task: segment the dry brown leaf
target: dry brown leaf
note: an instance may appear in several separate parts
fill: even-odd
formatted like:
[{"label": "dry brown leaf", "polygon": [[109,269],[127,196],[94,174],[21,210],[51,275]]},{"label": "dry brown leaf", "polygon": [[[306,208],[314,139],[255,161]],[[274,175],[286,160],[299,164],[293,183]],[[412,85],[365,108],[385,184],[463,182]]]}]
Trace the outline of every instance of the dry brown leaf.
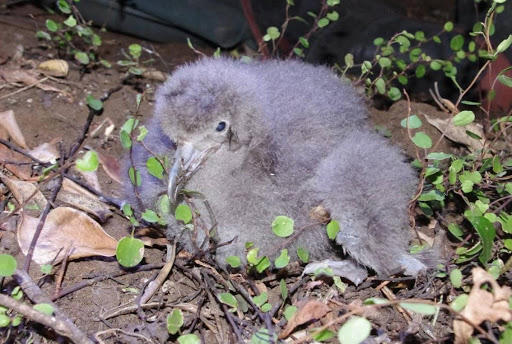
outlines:
[{"label": "dry brown leaf", "polygon": [[164,73],[160,71],[153,69],[148,69],[144,71],[142,75],[146,78],[152,80],[163,82],[167,79],[167,75]]},{"label": "dry brown leaf", "polygon": [[[69,258],[74,259],[93,256],[114,256],[116,252],[117,242],[114,238],[107,234],[98,223],[81,211],[66,207],[58,207],[49,213],[42,230],[34,251],[33,260],[39,264],[57,263],[63,259],[68,251],[71,252]],[[18,243],[23,253],[26,255],[37,226],[39,219],[23,214],[19,223],[17,233]]]},{"label": "dry brown leaf", "polygon": [[150,227],[145,227],[136,229],[135,233],[135,237],[143,241],[144,245],[149,247],[158,246],[165,246],[169,244],[169,240],[165,236],[163,232]]},{"label": "dry brown leaf", "polygon": [[65,60],[59,59],[52,59],[43,62],[39,64],[38,69],[43,73],[46,75],[57,77],[63,77],[67,76],[69,70],[69,66],[67,62]]},{"label": "dry brown leaf", "polygon": [[[441,132],[445,132],[446,137],[455,142],[464,144],[473,152],[477,150],[482,150],[484,143],[484,134],[483,130],[481,126],[473,123],[465,126],[454,126],[452,122],[451,118],[442,119],[438,118],[434,118],[424,114],[427,121]],[[479,140],[471,138],[466,132],[466,129],[476,134],[483,138]]]},{"label": "dry brown leaf", "polygon": [[[512,312],[509,307],[509,299],[512,294],[511,288],[507,286],[500,287],[496,281],[491,275],[481,268],[477,267],[472,270],[474,284],[469,295],[468,302],[466,306],[461,313],[464,316],[477,326],[484,321],[494,322],[501,320],[508,322],[512,320]],[[453,326],[455,335],[455,343],[460,344],[467,343],[474,330],[473,326],[462,320],[454,320]],[[487,283],[491,286],[492,292],[482,289],[482,285]]]},{"label": "dry brown leaf", "polygon": [[62,94],[70,100],[72,99],[71,95],[67,92],[58,88],[42,83],[49,78],[38,79],[38,73],[33,70],[27,70],[15,69],[13,70],[4,68],[0,68],[0,76],[4,79],[9,83],[16,83],[20,82],[28,86],[34,86],[46,91],[56,92]]},{"label": "dry brown leaf", "polygon": [[[42,210],[45,206],[46,208],[47,200],[41,192],[34,184],[29,182],[12,179],[0,174],[0,179],[9,189],[19,204],[25,204],[25,206],[32,206],[36,205],[39,210]],[[28,202],[27,201],[30,198]]]},{"label": "dry brown leaf", "polygon": [[44,143],[40,145],[29,151],[30,154],[34,157],[44,162],[54,163],[57,161],[55,160],[59,158],[59,153],[57,148],[54,143]]},{"label": "dry brown leaf", "polygon": [[329,307],[325,304],[319,301],[315,300],[309,300],[299,308],[292,318],[288,321],[287,325],[284,330],[280,333],[279,338],[282,339],[288,337],[296,327],[306,323],[312,320],[321,318],[330,311]]},{"label": "dry brown leaf", "polygon": [[14,113],[11,109],[6,111],[0,112],[0,126],[6,129],[10,137],[16,144],[25,149],[28,149],[24,136],[20,128],[17,123]]},{"label": "dry brown leaf", "polygon": [[66,203],[73,207],[95,216],[102,224],[106,221],[108,217],[112,216],[112,212],[109,206],[99,200],[97,196],[91,193],[84,188],[77,184],[67,178],[64,178],[62,187],[58,194],[57,199],[62,202]]},{"label": "dry brown leaf", "polygon": [[75,167],[75,171],[76,171],[82,175],[82,176],[89,185],[96,190],[96,191],[101,192],[101,188],[97,174],[97,171],[84,171],[80,170]]},{"label": "dry brown leaf", "polygon": [[[29,180],[31,177],[31,168],[30,164],[25,164],[31,162],[31,160],[19,153],[15,152],[11,150],[7,147],[0,144],[0,164],[4,165],[6,169],[7,169],[20,179],[25,180]],[[24,163],[22,164],[9,164],[5,162],[9,162]]]},{"label": "dry brown leaf", "polygon": [[122,184],[121,169],[121,167],[118,160],[112,156],[103,154],[99,152],[97,152],[99,160],[104,170],[110,178],[120,184]]}]

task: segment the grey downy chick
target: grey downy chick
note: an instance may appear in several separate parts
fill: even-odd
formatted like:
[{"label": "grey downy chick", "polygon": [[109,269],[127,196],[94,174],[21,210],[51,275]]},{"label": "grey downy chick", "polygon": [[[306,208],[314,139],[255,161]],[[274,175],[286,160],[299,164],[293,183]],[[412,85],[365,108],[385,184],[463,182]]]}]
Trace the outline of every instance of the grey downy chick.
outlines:
[{"label": "grey downy chick", "polygon": [[[247,63],[223,58],[206,59],[178,68],[157,91],[155,113],[147,125],[149,133],[144,142],[152,152],[170,158],[169,180],[159,180],[148,174],[145,166],[149,153],[144,149],[135,147],[135,164],[142,176],[140,193],[144,208],[152,208],[157,198],[166,192],[174,201],[182,189],[198,191],[207,199],[213,211],[217,225],[217,242],[235,241],[229,245],[219,247],[216,253],[217,261],[224,265],[226,256],[235,255],[245,258],[245,242],[253,242],[260,250],[260,255],[275,256],[283,247],[294,253],[297,247],[308,249],[312,260],[331,258],[344,250],[357,262],[383,275],[402,269],[406,274],[415,275],[426,268],[424,263],[407,252],[409,237],[407,210],[408,202],[415,189],[417,178],[397,148],[393,147],[383,138],[371,130],[367,123],[367,110],[353,88],[340,80],[327,68],[309,65],[298,61],[271,61]],[[310,209],[320,205],[328,210],[332,219],[339,221],[341,229],[334,242],[330,241],[325,232],[325,226],[310,218]],[[276,237],[271,231],[271,223],[277,215],[285,215],[295,220],[295,229],[301,234],[293,241]],[[183,227],[172,223],[168,228],[170,237],[179,237],[190,248],[189,237],[180,235]],[[200,211],[202,218],[207,218],[205,208]]]}]

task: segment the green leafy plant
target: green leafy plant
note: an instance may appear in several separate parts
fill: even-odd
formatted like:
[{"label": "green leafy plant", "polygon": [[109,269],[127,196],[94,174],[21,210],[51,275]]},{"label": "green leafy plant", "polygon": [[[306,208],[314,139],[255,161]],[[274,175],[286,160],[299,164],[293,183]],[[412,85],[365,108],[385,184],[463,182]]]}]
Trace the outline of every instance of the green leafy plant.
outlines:
[{"label": "green leafy plant", "polygon": [[66,58],[73,58],[79,63],[84,66],[90,66],[99,63],[106,67],[111,67],[108,61],[98,58],[97,53],[98,48],[102,45],[102,39],[93,29],[90,22],[86,22],[80,15],[75,5],[65,0],[58,0],[57,5],[58,11],[66,18],[59,21],[55,21],[51,19],[47,19],[45,23],[46,30],[40,30],[36,32],[36,37],[42,41],[47,42],[58,50],[60,55]]},{"label": "green leafy plant", "polygon": [[122,52],[125,58],[125,59],[117,61],[117,64],[125,69],[129,75],[139,76],[143,74],[147,69],[142,65],[153,62],[153,59],[149,59],[144,61],[141,61],[142,50],[142,46],[138,44],[134,43],[129,45],[127,54],[124,50]]},{"label": "green leafy plant", "polygon": [[262,50],[261,46],[267,43],[271,43],[272,47],[271,56],[278,56],[278,48],[287,30],[289,24],[293,21],[300,21],[311,25],[309,31],[302,36],[300,36],[287,57],[297,56],[302,58],[305,57],[305,50],[309,48],[310,44],[309,40],[312,34],[326,27],[339,19],[339,13],[332,7],[334,7],[340,4],[340,0],[322,0],[319,13],[315,13],[310,11],[306,14],[311,18],[312,22],[311,24],[305,19],[299,16],[291,16],[290,13],[295,5],[294,0],[286,0],[285,15],[285,19],[280,28],[273,26],[268,27],[262,38],[263,42],[260,43],[260,51]]}]

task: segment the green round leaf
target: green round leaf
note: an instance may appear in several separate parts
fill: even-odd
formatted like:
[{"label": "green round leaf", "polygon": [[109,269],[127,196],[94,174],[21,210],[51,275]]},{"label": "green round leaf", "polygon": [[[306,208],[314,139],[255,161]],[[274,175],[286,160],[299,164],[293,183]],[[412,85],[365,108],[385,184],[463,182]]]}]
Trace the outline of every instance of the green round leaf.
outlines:
[{"label": "green round leaf", "polygon": [[277,216],[272,223],[272,229],[273,233],[279,237],[286,238],[284,237],[289,237],[293,232],[294,223],[293,219],[290,218],[286,216]]},{"label": "green round leaf", "polygon": [[422,78],[426,73],[426,69],[425,65],[421,64],[417,66],[415,70],[415,74],[416,78]]},{"label": "green round leaf", "polygon": [[412,139],[413,143],[418,146],[418,147],[427,149],[432,147],[432,142],[431,138],[425,133],[423,132],[417,132]]},{"label": "green round leaf", "polygon": [[271,266],[271,264],[270,259],[266,256],[264,256],[255,266],[257,272],[260,273],[261,273]]},{"label": "green round leaf", "polygon": [[144,245],[142,241],[138,239],[131,236],[126,236],[121,239],[118,243],[116,250],[116,256],[118,263],[124,267],[131,267],[135,266],[140,263],[143,258],[144,254]]},{"label": "green round leaf", "polygon": [[318,342],[323,342],[335,337],[336,333],[328,329],[325,329],[320,331],[312,333],[311,335],[314,340]]},{"label": "green round leaf", "polygon": [[387,94],[389,98],[393,101],[396,101],[400,99],[402,95],[400,90],[396,87],[392,87],[388,90]]},{"label": "green round leaf", "polygon": [[453,51],[457,51],[461,50],[464,44],[464,37],[461,35],[459,34],[455,36],[450,40],[450,47]]},{"label": "green round leaf", "polygon": [[463,276],[461,270],[459,269],[455,269],[451,271],[449,276],[452,284],[454,288],[460,288],[462,285],[462,280]]},{"label": "green round leaf", "polygon": [[287,266],[290,260],[290,258],[288,254],[288,250],[286,249],[282,249],[280,255],[276,258],[274,263],[275,267],[279,269],[284,267]]},{"label": "green round leaf", "polygon": [[415,39],[419,41],[424,41],[425,39],[425,35],[423,31],[419,31],[415,32]]},{"label": "green round leaf", "polygon": [[231,307],[232,308],[237,308],[238,304],[238,302],[236,298],[230,293],[228,292],[223,292],[225,293],[220,293],[218,296],[219,301]]},{"label": "green round leaf", "polygon": [[442,63],[438,60],[432,60],[430,64],[430,68],[435,71],[440,70],[442,67]]},{"label": "green round leaf", "polygon": [[444,160],[448,158],[451,158],[452,156],[453,155],[442,152],[432,152],[427,155],[427,159],[434,160]]},{"label": "green round leaf", "polygon": [[326,16],[330,21],[337,21],[339,18],[339,13],[337,11],[334,11],[327,13]]},{"label": "green round leaf", "polygon": [[473,111],[470,111],[466,110],[460,112],[452,118],[452,123],[456,126],[464,126],[473,122],[475,118]]},{"label": "green round leaf", "polygon": [[508,87],[512,87],[512,77],[510,77],[504,74],[500,74],[497,79],[499,82]]},{"label": "green round leaf", "polygon": [[22,292],[21,287],[18,286],[14,288],[11,293],[12,298],[19,301],[20,300],[22,299],[23,295],[23,290]]},{"label": "green round leaf", "polygon": [[163,179],[164,168],[158,159],[154,157],[150,157],[146,162],[146,166],[149,174],[159,179]]},{"label": "green round leaf", "polygon": [[13,275],[16,270],[17,266],[17,263],[14,257],[8,254],[0,254],[0,276],[4,277],[8,277]]},{"label": "green round leaf", "polygon": [[47,19],[45,24],[46,24],[47,29],[51,32],[56,32],[58,29],[58,24],[54,21],[50,19]]},{"label": "green round leaf", "polygon": [[70,14],[71,12],[71,8],[69,4],[66,0],[58,0],[57,3],[57,5],[60,11],[65,14]]},{"label": "green round leaf", "polygon": [[386,86],[385,82],[383,78],[378,78],[375,82],[375,87],[378,92],[378,93],[383,94],[387,93],[386,92]]},{"label": "green round leaf", "polygon": [[326,27],[330,22],[328,18],[324,17],[325,18],[322,18],[318,21],[317,26],[320,28]]},{"label": "green round leaf", "polygon": [[183,320],[183,314],[181,310],[179,309],[174,309],[171,313],[167,315],[167,329],[169,334],[173,335],[177,333],[183,325],[184,321]]},{"label": "green round leaf", "polygon": [[188,224],[192,219],[192,212],[189,206],[185,204],[181,204],[176,207],[175,214],[175,218],[180,221],[185,222],[183,223]]},{"label": "green round leaf", "polygon": [[36,38],[40,39],[44,39],[50,41],[51,41],[51,37],[47,32],[43,31],[37,31],[36,34]]},{"label": "green round leaf", "polygon": [[453,22],[449,21],[444,24],[444,30],[447,32],[449,32],[453,30],[454,26]]},{"label": "green round leaf", "polygon": [[378,37],[374,39],[373,43],[375,46],[379,46],[383,44],[384,43],[384,39],[382,37]]},{"label": "green round leaf", "polygon": [[280,32],[278,28],[274,26],[271,26],[267,28],[267,33],[269,40],[275,40],[280,37]]},{"label": "green round leaf", "polygon": [[101,100],[94,98],[90,93],[86,98],[87,105],[91,108],[96,111],[99,111],[103,108],[103,104]]},{"label": "green round leaf", "polygon": [[91,172],[96,171],[99,165],[99,160],[98,156],[96,152],[92,150],[90,150],[85,153],[81,159],[77,159],[76,162],[76,166],[79,170],[87,172]]},{"label": "green round leaf", "polygon": [[346,67],[350,68],[351,67],[354,65],[354,58],[353,54],[349,53],[345,55],[344,60]]},{"label": "green round leaf", "polygon": [[327,224],[326,228],[327,234],[329,238],[329,239],[334,240],[340,230],[340,226],[338,221],[334,220],[332,220]]},{"label": "green round leaf", "polygon": [[154,211],[150,209],[146,209],[141,215],[144,220],[150,223],[157,223],[159,220],[158,214]]},{"label": "green round leaf", "polygon": [[387,57],[380,57],[378,61],[379,65],[383,68],[387,68],[391,66],[391,60]]},{"label": "green round leaf", "polygon": [[295,306],[286,305],[285,309],[283,313],[283,314],[285,317],[288,322],[297,311],[299,309]]},{"label": "green round leaf", "polygon": [[253,297],[252,298],[252,302],[253,300],[254,304],[260,307],[261,306],[265,303],[266,303],[268,299],[268,294],[265,292],[263,292],[258,295]]},{"label": "green round leaf", "polygon": [[33,309],[49,316],[50,316],[53,314],[54,310],[53,306],[47,303],[40,303],[33,306]]},{"label": "green round leaf", "polygon": [[77,24],[77,22],[73,15],[70,15],[63,23],[67,26],[73,28],[71,27],[75,27]]},{"label": "green round leaf", "polygon": [[129,53],[133,58],[137,60],[140,57],[142,50],[141,46],[138,44],[130,44],[128,50],[129,48]]},{"label": "green round leaf", "polygon": [[182,335],[177,338],[178,343],[181,344],[200,344],[201,342],[198,336],[194,334],[185,334],[187,335]]},{"label": "green round leaf", "polygon": [[79,51],[74,54],[74,58],[79,62],[84,65],[86,65],[90,63],[89,57],[86,53]]},{"label": "green round leaf", "polygon": [[134,169],[133,167],[130,167],[128,173],[129,171],[129,177],[132,184],[136,186],[140,186],[141,184],[141,176],[139,171]]},{"label": "green round leaf", "polygon": [[407,128],[407,126],[411,129],[416,129],[421,127],[422,126],[422,122],[418,116],[416,115],[412,115],[407,118],[403,119],[400,123],[400,124],[403,128]]},{"label": "green round leaf", "polygon": [[22,320],[23,320],[23,319],[22,315],[18,314],[12,319],[12,321],[11,326],[15,327],[20,325]]},{"label": "green round leaf", "polygon": [[0,328],[3,328],[9,326],[10,322],[10,317],[4,313],[0,313]]},{"label": "green round leaf", "polygon": [[338,339],[341,344],[358,344],[362,342],[369,336],[371,329],[371,324],[367,319],[362,317],[354,316],[344,323],[342,327],[338,330]]},{"label": "green round leaf", "polygon": [[467,304],[467,303],[469,299],[469,295],[467,294],[460,294],[462,295],[458,295],[450,304],[450,307],[456,311],[458,312],[462,311]]},{"label": "green round leaf", "polygon": [[229,256],[226,258],[226,262],[233,268],[237,268],[241,266],[241,259],[237,256]]},{"label": "green round leaf", "polygon": [[298,247],[297,250],[297,255],[300,260],[304,263],[308,263],[309,261],[309,251],[305,249],[302,247]]}]

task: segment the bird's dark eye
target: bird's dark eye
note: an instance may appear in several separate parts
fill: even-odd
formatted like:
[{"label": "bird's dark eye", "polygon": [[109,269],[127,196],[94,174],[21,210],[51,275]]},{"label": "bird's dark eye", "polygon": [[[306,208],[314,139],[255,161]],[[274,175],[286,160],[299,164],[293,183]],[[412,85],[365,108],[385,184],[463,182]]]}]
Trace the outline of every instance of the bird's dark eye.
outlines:
[{"label": "bird's dark eye", "polygon": [[219,122],[216,128],[217,133],[218,132],[222,132],[226,127],[226,122],[222,121],[220,122]]}]

